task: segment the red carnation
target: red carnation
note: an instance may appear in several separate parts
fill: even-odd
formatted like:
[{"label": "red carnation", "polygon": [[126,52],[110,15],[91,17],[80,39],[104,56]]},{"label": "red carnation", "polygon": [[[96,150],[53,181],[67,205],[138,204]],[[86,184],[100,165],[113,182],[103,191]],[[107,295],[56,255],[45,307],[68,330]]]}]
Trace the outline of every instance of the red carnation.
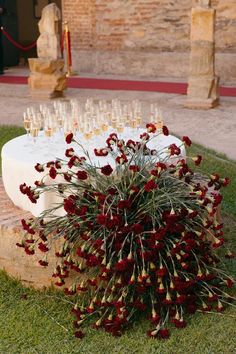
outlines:
[{"label": "red carnation", "polygon": [[49,249],[44,243],[40,242],[38,245],[39,250],[42,252],[44,252],[44,253],[49,251]]},{"label": "red carnation", "polygon": [[169,331],[170,330],[166,329],[162,328],[164,329],[160,329],[158,335],[159,333],[159,337],[163,339],[168,339],[170,335],[169,332]]},{"label": "red carnation", "polygon": [[84,333],[81,331],[76,331],[74,334],[76,338],[83,338],[84,337]]},{"label": "red carnation", "polygon": [[144,133],[140,135],[140,139],[145,140],[143,141],[148,141],[150,138],[149,134],[145,132]]},{"label": "red carnation", "polygon": [[176,328],[185,328],[187,325],[186,321],[182,320],[175,320],[175,324],[174,322]]},{"label": "red carnation", "polygon": [[108,164],[109,165],[106,165],[101,168],[101,172],[106,176],[112,175],[111,174],[113,171],[112,167]]},{"label": "red carnation", "polygon": [[200,164],[202,160],[202,156],[201,155],[197,155],[197,156],[192,158],[192,159],[194,162],[196,166],[200,165]]},{"label": "red carnation", "polygon": [[227,177],[225,177],[222,181],[222,185],[225,187],[226,186],[230,183],[230,179]]},{"label": "red carnation", "polygon": [[21,193],[25,195],[28,194],[29,190],[29,187],[24,183],[25,184],[21,184],[19,188]]},{"label": "red carnation", "polygon": [[127,162],[128,160],[125,154],[121,154],[123,155],[117,157],[116,160],[117,163],[121,165]]},{"label": "red carnation", "polygon": [[97,223],[101,225],[106,225],[107,221],[107,215],[103,214],[99,214],[98,216],[97,214],[96,221]]},{"label": "red carnation", "polygon": [[119,209],[129,209],[131,206],[131,202],[128,200],[121,200],[117,203],[119,204],[117,205]]},{"label": "red carnation", "polygon": [[53,167],[51,167],[49,171],[49,176],[53,179],[55,179],[57,175],[57,172],[55,168]]},{"label": "red carnation", "polygon": [[72,142],[73,138],[73,133],[69,133],[66,137],[66,143],[69,144]]},{"label": "red carnation", "polygon": [[130,171],[135,172],[139,172],[140,170],[140,168],[136,165],[130,165],[129,168]]},{"label": "red carnation", "polygon": [[167,127],[165,126],[163,126],[162,129],[164,135],[167,136],[169,135],[169,131]]},{"label": "red carnation", "polygon": [[43,165],[38,163],[35,165],[35,168],[38,173],[39,172],[43,172],[44,170]]},{"label": "red carnation", "polygon": [[132,230],[135,234],[139,234],[143,232],[144,228],[142,224],[138,223],[132,225]]},{"label": "red carnation", "polygon": [[148,133],[155,133],[156,132],[156,128],[155,124],[151,123],[147,123],[149,124],[146,124],[146,126]]},{"label": "red carnation", "polygon": [[78,171],[77,174],[77,178],[81,180],[86,180],[88,176],[86,172],[84,171]]},{"label": "red carnation", "polygon": [[74,155],[74,149],[72,148],[70,148],[66,150],[65,155],[66,157],[70,157]]},{"label": "red carnation", "polygon": [[154,180],[152,180],[148,181],[145,185],[144,188],[146,192],[151,192],[153,190],[157,189],[158,187]]},{"label": "red carnation", "polygon": [[190,137],[184,136],[183,136],[182,140],[187,146],[191,146],[192,143],[190,139],[188,138]]},{"label": "red carnation", "polygon": [[66,173],[63,174],[65,180],[69,182],[71,181],[72,176],[70,174]]},{"label": "red carnation", "polygon": [[95,156],[101,157],[103,156],[107,156],[108,154],[108,149],[106,148],[101,149],[97,149],[95,148],[94,150]]}]

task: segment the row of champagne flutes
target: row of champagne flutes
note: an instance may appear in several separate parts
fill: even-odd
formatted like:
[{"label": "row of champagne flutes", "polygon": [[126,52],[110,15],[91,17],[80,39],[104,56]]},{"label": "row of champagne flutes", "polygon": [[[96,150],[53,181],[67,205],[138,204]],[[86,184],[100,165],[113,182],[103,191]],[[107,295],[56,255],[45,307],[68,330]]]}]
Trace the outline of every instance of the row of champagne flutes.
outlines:
[{"label": "row of champagne flutes", "polygon": [[[102,100],[96,100],[89,98],[83,103],[75,99],[68,101],[54,101],[54,103],[49,105],[40,105],[39,108],[29,107],[23,115],[24,126],[28,135],[32,136],[34,143],[41,129],[44,133],[45,137],[51,140],[54,136],[54,142],[60,141],[62,136],[67,135],[72,132],[82,139],[96,141],[100,138],[104,138],[109,130],[125,135],[131,136],[137,134],[143,122],[144,116],[144,108],[139,100],[135,100],[127,102],[122,102],[118,99],[114,99],[110,101]],[[161,112],[156,104],[151,104],[148,111],[145,115],[151,117],[147,120],[154,123],[159,130],[163,125]]]}]

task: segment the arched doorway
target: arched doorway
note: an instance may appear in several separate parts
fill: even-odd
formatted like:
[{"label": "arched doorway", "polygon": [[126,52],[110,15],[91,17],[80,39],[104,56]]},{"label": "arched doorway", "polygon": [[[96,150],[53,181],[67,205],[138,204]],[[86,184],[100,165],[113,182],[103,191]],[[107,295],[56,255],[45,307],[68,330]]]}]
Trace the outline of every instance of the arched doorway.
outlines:
[{"label": "arched doorway", "polygon": [[[53,0],[55,1],[47,0],[9,0],[6,2],[7,6],[7,13],[3,19],[3,25],[6,31],[18,42],[22,45],[25,46],[29,45],[37,39],[39,35],[38,27],[38,23],[43,7],[52,2],[56,3],[61,10],[61,0]],[[19,61],[26,62],[29,57],[36,57],[36,48],[26,52],[18,49],[13,46],[6,38],[3,38],[4,56],[4,62],[5,66],[13,66],[18,65]]]}]

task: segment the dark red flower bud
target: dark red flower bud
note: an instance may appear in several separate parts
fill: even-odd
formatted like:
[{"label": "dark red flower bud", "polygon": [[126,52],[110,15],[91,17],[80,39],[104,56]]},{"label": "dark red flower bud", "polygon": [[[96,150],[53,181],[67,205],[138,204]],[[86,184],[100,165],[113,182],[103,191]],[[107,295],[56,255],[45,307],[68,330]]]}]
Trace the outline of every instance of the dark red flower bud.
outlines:
[{"label": "dark red flower bud", "polygon": [[112,167],[108,164],[109,165],[106,165],[101,168],[101,172],[106,176],[112,175],[111,174],[113,171]]},{"label": "dark red flower bud", "polygon": [[182,140],[187,146],[191,146],[192,143],[190,139],[188,138],[190,137],[184,136],[183,136]]},{"label": "dark red flower bud", "polygon": [[76,331],[74,334],[76,338],[78,338],[82,339],[85,335],[82,331]]},{"label": "dark red flower bud", "polygon": [[168,339],[170,335],[169,330],[167,329],[162,328],[164,329],[160,329],[158,335],[159,333],[159,337],[162,339]]},{"label": "dark red flower bud", "polygon": [[156,132],[156,128],[155,124],[151,123],[147,123],[149,124],[146,124],[146,126],[148,133],[155,133]]},{"label": "dark red flower bud", "polygon": [[67,157],[72,157],[74,154],[74,149],[72,148],[70,148],[66,150],[65,155]]},{"label": "dark red flower bud", "polygon": [[66,139],[65,139],[67,144],[70,144],[72,142],[73,138],[73,133],[69,133],[66,137]]},{"label": "dark red flower bud", "polygon": [[146,192],[150,192],[158,188],[158,187],[154,180],[150,180],[145,184],[144,188]]},{"label": "dark red flower bud", "polygon": [[43,172],[44,170],[43,165],[39,163],[38,162],[35,166],[36,171],[39,172]]},{"label": "dark red flower bud", "polygon": [[167,127],[165,126],[163,126],[162,129],[164,135],[167,136],[169,135],[169,131]]},{"label": "dark red flower bud", "polygon": [[55,168],[53,167],[51,167],[49,171],[49,176],[53,179],[55,179],[57,175],[57,172]]},{"label": "dark red flower bud", "polygon": [[81,180],[85,180],[89,177],[88,176],[86,171],[78,171],[77,174],[77,178]]}]

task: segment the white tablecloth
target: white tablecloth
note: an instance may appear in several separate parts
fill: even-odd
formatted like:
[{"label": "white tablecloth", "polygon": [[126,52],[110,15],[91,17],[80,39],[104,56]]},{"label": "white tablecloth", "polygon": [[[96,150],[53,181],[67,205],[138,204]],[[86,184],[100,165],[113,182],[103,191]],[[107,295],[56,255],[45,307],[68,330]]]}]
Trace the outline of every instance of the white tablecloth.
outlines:
[{"label": "white tablecloth", "polygon": [[[3,146],[2,153],[2,172],[3,182],[6,192],[15,205],[24,210],[29,211],[35,216],[39,216],[41,212],[49,208],[55,203],[60,202],[59,197],[54,193],[48,192],[41,195],[36,204],[32,204],[29,200],[27,196],[21,194],[19,187],[22,183],[33,186],[35,181],[42,179],[42,174],[39,174],[33,167],[38,163],[43,163],[60,158],[65,158],[65,150],[70,147],[73,147],[79,156],[83,156],[83,152],[74,144],[67,145],[64,141],[64,137],[58,135],[52,138],[51,144],[41,133],[35,144],[26,134],[9,141]],[[95,157],[93,152],[94,148],[98,148],[105,147],[105,141],[111,131],[107,131],[105,136],[87,141],[84,141],[80,136],[78,139],[82,145],[86,147],[92,158],[93,163],[98,166],[102,166],[110,163],[114,168],[114,162],[109,156],[105,157]],[[146,145],[150,148],[159,150],[168,146],[174,143],[179,147],[182,143],[179,139],[171,135],[165,136],[162,134],[152,140]],[[126,129],[125,134],[119,134],[119,138],[139,140],[139,135],[145,131],[144,129],[132,130]],[[185,148],[181,145],[181,156],[185,158]],[[48,183],[53,182],[48,176]]]}]

